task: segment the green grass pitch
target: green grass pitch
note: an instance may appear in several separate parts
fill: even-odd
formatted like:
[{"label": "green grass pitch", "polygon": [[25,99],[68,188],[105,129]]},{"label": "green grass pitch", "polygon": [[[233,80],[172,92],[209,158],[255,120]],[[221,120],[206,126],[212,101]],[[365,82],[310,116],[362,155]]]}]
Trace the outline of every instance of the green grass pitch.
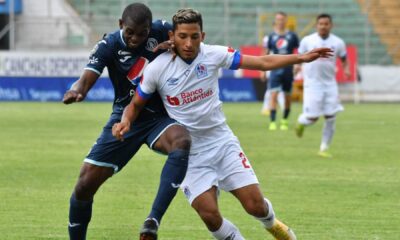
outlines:
[{"label": "green grass pitch", "polygon": [[[278,217],[292,227],[300,240],[345,240],[362,239],[381,240],[400,239],[400,107],[395,104],[376,104],[346,105],[346,110],[338,117],[336,134],[331,151],[334,155],[334,159],[321,159],[316,154],[320,142],[322,122],[306,130],[303,139],[297,139],[293,132],[267,131],[267,118],[259,115],[260,103],[244,104],[225,104],[224,108],[229,124],[238,137],[259,178],[263,192],[273,203]],[[84,103],[67,106],[57,103],[2,103],[0,107],[0,240],[51,239],[67,239],[68,206],[70,194],[76,181],[83,159],[100,132],[111,111],[111,103]],[[92,220],[89,228],[88,239],[137,239],[139,229],[150,208],[159,180],[159,176],[165,157],[143,147],[134,159],[123,170],[108,181],[96,194]],[[212,239],[203,224],[188,204],[180,191],[163,220],[160,231],[160,240]],[[235,199],[229,193],[221,193],[220,206],[223,215],[236,224],[246,238],[251,240],[272,239],[253,218],[247,215]],[[295,105],[291,118],[292,125],[300,110],[300,105]]]}]

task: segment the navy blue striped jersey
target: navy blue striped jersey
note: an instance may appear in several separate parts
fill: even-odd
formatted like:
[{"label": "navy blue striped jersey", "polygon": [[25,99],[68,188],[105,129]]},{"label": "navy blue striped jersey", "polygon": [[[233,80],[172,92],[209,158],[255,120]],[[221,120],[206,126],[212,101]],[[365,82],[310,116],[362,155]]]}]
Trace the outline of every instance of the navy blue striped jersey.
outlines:
[{"label": "navy blue striped jersey", "polygon": [[[134,49],[128,48],[123,38],[123,31],[119,30],[106,35],[96,44],[91,53],[88,64],[85,68],[101,75],[105,67],[107,67],[110,79],[114,88],[115,96],[113,106],[114,112],[122,112],[123,108],[128,105],[142,76],[144,69],[148,63],[155,59],[158,55],[164,52],[159,50],[155,54],[153,50],[158,44],[168,40],[168,32],[173,27],[168,23],[162,20],[158,20],[153,22],[147,41],[144,41],[141,45]],[[143,111],[141,115],[155,113],[166,113],[163,104],[158,94],[155,94],[148,102],[145,108],[148,111]]]}]

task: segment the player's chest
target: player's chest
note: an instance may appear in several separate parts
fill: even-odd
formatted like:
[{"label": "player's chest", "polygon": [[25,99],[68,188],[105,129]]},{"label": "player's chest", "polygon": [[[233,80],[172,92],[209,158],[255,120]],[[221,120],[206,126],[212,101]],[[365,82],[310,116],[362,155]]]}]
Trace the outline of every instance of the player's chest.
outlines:
[{"label": "player's chest", "polygon": [[212,97],[217,92],[218,86],[218,69],[216,65],[208,64],[203,62],[199,62],[189,66],[181,64],[169,68],[162,77],[161,85],[159,89],[159,94],[168,99],[169,98],[174,97],[177,102],[188,104],[197,102]]},{"label": "player's chest", "polygon": [[292,39],[291,35],[274,35],[272,38],[272,45],[275,50],[279,52],[282,51],[288,51],[288,49],[292,48]]}]

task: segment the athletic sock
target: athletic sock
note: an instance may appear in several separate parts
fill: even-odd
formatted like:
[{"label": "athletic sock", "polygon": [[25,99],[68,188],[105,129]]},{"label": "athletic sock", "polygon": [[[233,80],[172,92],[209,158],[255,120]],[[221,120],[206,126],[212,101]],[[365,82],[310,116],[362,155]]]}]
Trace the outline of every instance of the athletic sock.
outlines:
[{"label": "athletic sock", "polygon": [[288,109],[284,109],[283,119],[287,119],[289,116],[290,112],[290,108],[286,108]]},{"label": "athletic sock", "polygon": [[159,187],[158,192],[154,201],[150,215],[147,217],[151,218],[155,218],[160,224],[162,218],[170,204],[176,194],[178,189],[184,178],[187,170],[188,162],[189,151],[180,150],[176,150],[168,154],[168,158],[164,166],[161,174]]},{"label": "athletic sock", "polygon": [[275,122],[276,120],[276,109],[270,109],[270,120],[271,122]]},{"label": "athletic sock", "polygon": [[74,193],[70,199],[69,222],[68,228],[70,240],[86,240],[86,234],[88,225],[91,219],[92,211],[92,207],[93,201],[85,201],[77,200]]},{"label": "athletic sock", "polygon": [[214,237],[215,239],[222,240],[244,240],[244,239],[239,230],[235,225],[228,220],[224,218],[221,227],[216,231],[211,233]]},{"label": "athletic sock", "polygon": [[327,118],[325,121],[323,129],[322,138],[320,149],[320,151],[326,151],[328,148],[331,142],[335,131],[335,127],[336,117],[331,117],[333,118]]},{"label": "athletic sock", "polygon": [[274,223],[275,218],[275,214],[271,203],[267,198],[264,198],[267,209],[268,207],[268,212],[267,216],[259,218],[255,218],[257,219],[261,222],[266,229],[271,229]]},{"label": "athletic sock", "polygon": [[305,114],[301,114],[298,119],[298,121],[299,123],[304,125],[306,126],[314,124],[314,121],[311,120],[306,117]]}]

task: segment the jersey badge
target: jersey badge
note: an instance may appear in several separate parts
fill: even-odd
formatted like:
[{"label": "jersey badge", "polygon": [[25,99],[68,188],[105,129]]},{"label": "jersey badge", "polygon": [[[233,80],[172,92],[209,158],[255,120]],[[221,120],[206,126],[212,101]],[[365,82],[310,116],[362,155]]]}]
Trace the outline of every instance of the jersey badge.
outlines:
[{"label": "jersey badge", "polygon": [[201,63],[200,63],[196,65],[196,70],[195,68],[196,74],[198,79],[205,77],[209,74],[208,73],[206,65],[205,65]]},{"label": "jersey badge", "polygon": [[154,51],[152,50],[158,45],[158,41],[154,38],[149,38],[147,41],[146,46],[146,50],[150,51]]}]

